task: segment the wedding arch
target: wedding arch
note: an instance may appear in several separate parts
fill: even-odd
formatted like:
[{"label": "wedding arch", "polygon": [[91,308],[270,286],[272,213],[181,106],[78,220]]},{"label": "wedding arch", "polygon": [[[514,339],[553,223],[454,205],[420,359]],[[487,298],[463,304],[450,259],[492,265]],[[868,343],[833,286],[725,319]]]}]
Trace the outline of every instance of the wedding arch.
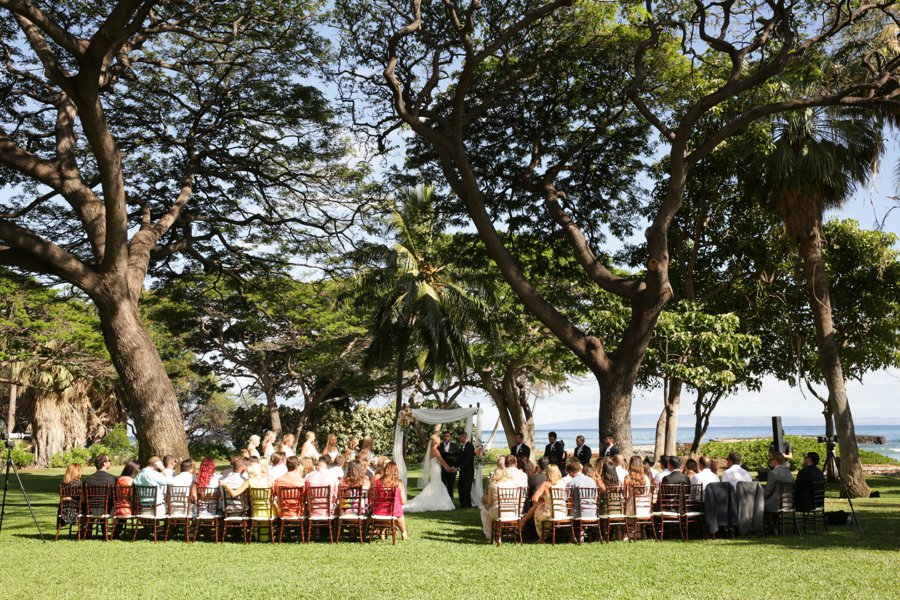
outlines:
[{"label": "wedding arch", "polygon": [[[481,447],[482,411],[479,404],[475,407],[448,409],[408,409],[404,411],[418,421],[427,424],[438,424],[451,423],[465,419],[464,430],[477,450]],[[403,430],[399,419],[395,427],[393,454],[393,458],[399,469],[404,488],[408,490],[407,479],[407,469],[403,451]],[[480,507],[483,494],[483,468],[481,458],[476,454],[475,465],[475,476],[471,492],[473,506]]]}]

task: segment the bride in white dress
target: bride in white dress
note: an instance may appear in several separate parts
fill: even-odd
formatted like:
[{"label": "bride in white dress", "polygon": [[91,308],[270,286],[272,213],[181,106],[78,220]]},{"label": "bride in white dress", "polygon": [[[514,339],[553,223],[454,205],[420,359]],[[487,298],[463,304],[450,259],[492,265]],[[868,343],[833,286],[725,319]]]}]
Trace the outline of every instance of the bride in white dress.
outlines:
[{"label": "bride in white dress", "polygon": [[432,445],[426,455],[424,471],[427,475],[427,484],[418,495],[404,506],[404,512],[446,511],[455,509],[453,502],[441,477],[442,469],[450,469],[438,450],[440,440],[437,435],[432,435],[430,439]]}]

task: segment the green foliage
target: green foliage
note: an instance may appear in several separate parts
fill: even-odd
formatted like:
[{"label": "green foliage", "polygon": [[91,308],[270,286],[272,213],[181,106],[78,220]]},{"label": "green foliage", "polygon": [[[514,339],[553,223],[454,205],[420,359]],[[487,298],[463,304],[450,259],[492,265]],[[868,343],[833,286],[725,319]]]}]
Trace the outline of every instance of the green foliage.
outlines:
[{"label": "green foliage", "polygon": [[[262,437],[271,427],[269,411],[265,404],[258,403],[245,406],[240,406],[235,409],[228,427],[228,431],[231,443],[236,448],[244,448],[252,434]],[[293,433],[299,421],[302,411],[296,408],[279,404],[278,409],[284,433]]]},{"label": "green foliage", "polygon": [[115,464],[121,464],[137,456],[137,446],[128,437],[126,426],[124,423],[117,423],[104,437],[101,444],[95,444],[90,447],[92,458],[101,453],[106,453],[111,457],[111,461]]},{"label": "green foliage", "polygon": [[49,462],[49,466],[59,468],[65,467],[73,463],[79,464],[84,467],[90,465],[93,458],[91,450],[87,448],[80,447],[76,447],[69,451],[60,452],[52,456]]},{"label": "green foliage", "polygon": [[[15,466],[20,468],[28,466],[34,463],[34,454],[25,450],[28,446],[23,442],[20,441],[15,443],[10,456]],[[5,448],[3,448],[3,449],[5,453]]]},{"label": "green foliage", "polygon": [[233,447],[220,441],[214,441],[202,439],[195,441],[189,441],[188,445],[191,458],[198,461],[208,457],[218,460],[227,460],[231,458],[235,452]]},{"label": "green foliage", "polygon": [[[729,452],[735,451],[741,454],[743,466],[749,470],[756,471],[769,468],[769,439],[759,439],[755,440],[744,440],[733,442],[723,442],[713,441],[705,443],[700,447],[700,452],[718,459],[725,459]],[[827,450],[825,443],[818,443],[816,438],[789,435],[785,437],[791,443],[794,458],[790,462],[791,469],[796,469],[801,466],[806,452],[817,452],[821,457],[820,467],[824,462]],[[900,462],[875,452],[860,450],[861,464],[900,464]],[[835,452],[839,457],[839,449],[835,448]]]}]

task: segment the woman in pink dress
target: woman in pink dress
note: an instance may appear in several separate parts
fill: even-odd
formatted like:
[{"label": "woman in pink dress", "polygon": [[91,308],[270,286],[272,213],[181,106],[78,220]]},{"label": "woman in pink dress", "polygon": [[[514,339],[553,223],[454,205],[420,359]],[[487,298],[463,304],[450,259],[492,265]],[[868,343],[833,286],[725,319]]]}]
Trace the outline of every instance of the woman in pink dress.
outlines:
[{"label": "woman in pink dress", "polygon": [[390,512],[390,503],[371,501],[373,515],[380,516],[392,516],[396,518],[403,540],[407,540],[408,536],[403,511],[403,506],[406,501],[406,494],[400,479],[398,465],[393,461],[389,461],[384,467],[382,476],[372,483],[372,496],[378,493],[379,489],[394,489],[393,503],[393,512]]}]

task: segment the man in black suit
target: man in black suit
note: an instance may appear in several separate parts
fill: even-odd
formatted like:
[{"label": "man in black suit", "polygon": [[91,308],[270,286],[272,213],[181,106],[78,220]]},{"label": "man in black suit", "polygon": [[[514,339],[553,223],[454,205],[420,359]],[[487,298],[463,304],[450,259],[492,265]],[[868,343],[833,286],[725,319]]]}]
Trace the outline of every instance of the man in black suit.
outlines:
[{"label": "man in black suit", "polygon": [[562,470],[565,463],[566,453],[564,447],[564,441],[558,440],[556,432],[550,432],[548,435],[548,439],[549,443],[545,446],[544,456],[548,458],[550,464],[555,464]]},{"label": "man in black suit", "polygon": [[471,492],[474,479],[474,445],[468,440],[468,436],[463,430],[458,433],[459,452],[456,461],[456,469],[459,475],[458,489],[460,505],[461,508],[472,508]]},{"label": "man in black suit", "polygon": [[574,451],[574,457],[584,466],[590,463],[592,456],[592,452],[591,448],[585,445],[585,436],[579,435],[576,439],[576,447]]},{"label": "man in black suit", "polygon": [[93,474],[84,478],[83,484],[92,486],[105,485],[115,486],[117,478],[113,474],[109,473],[110,463],[110,458],[105,454],[100,454],[94,460],[97,471]]},{"label": "man in black suit", "polygon": [[690,485],[691,481],[689,477],[679,470],[681,465],[681,461],[679,457],[675,456],[669,456],[669,467],[672,471],[670,474],[663,478],[661,483],[665,485],[674,485],[681,484]]},{"label": "man in black suit", "polygon": [[606,435],[603,439],[605,444],[600,452],[599,456],[602,458],[611,457],[619,454],[619,451],[615,444],[614,436],[610,435]]},{"label": "man in black suit", "polygon": [[438,447],[440,455],[451,469],[449,471],[441,469],[441,478],[444,483],[451,498],[453,498],[456,479],[456,472],[453,468],[456,464],[457,455],[459,451],[459,447],[456,443],[452,441],[451,433],[445,430],[442,435],[442,441]]},{"label": "man in black suit", "polygon": [[524,435],[520,432],[515,432],[515,444],[510,447],[510,454],[518,458],[522,458],[527,461],[530,457],[531,450],[524,442]]},{"label": "man in black suit", "polygon": [[825,482],[825,476],[818,467],[820,458],[817,452],[808,452],[804,458],[804,468],[797,473],[795,481],[795,510],[802,512],[810,512],[815,508],[814,485],[815,482]]}]

